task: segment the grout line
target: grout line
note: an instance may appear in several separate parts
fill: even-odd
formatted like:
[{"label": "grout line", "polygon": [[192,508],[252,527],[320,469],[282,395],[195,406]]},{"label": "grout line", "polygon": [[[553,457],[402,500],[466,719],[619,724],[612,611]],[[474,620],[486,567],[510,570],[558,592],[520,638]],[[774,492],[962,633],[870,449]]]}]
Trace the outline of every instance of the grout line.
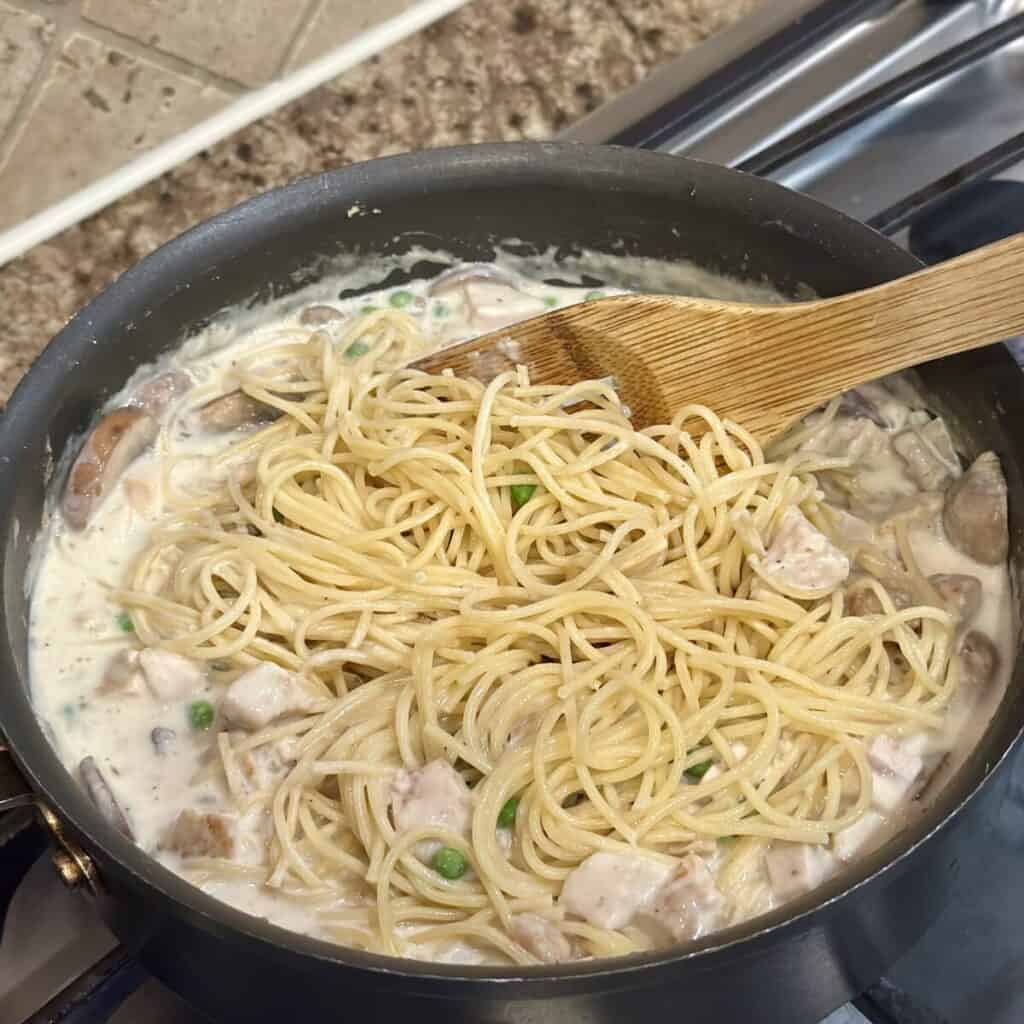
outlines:
[{"label": "grout line", "polygon": [[313,62],[265,86],[242,95],[219,112],[125,164],[117,170],[0,234],[0,267],[30,248],[51,238],[193,156],[421,29],[464,5],[468,0],[423,0],[419,4],[377,25]]},{"label": "grout line", "polygon": [[87,19],[80,14],[75,20],[74,31],[94,38],[108,47],[198,82],[207,87],[213,87],[230,95],[237,95],[251,88],[199,65],[154,46],[149,46],[130,36]]},{"label": "grout line", "polygon": [[90,36],[106,46],[196,81],[205,86],[216,88],[234,97],[251,88],[194,63],[158,48],[149,46],[133,37],[94,22],[82,15],[79,4],[57,7],[50,6],[39,0],[1,0],[3,2],[56,23],[63,32],[65,40],[73,33]]},{"label": "grout line", "polygon": [[327,0],[308,0],[306,12],[300,20],[292,37],[285,49],[276,67],[274,77],[276,78],[285,73],[294,57],[306,39],[312,26],[326,5]]},{"label": "grout line", "polygon": [[[0,171],[5,167],[30,119],[49,76],[50,71],[60,53],[68,34],[56,17],[49,17],[44,19],[54,26],[54,34],[44,53],[37,71],[14,111],[4,135],[0,140]],[[36,10],[17,4],[18,8],[32,14],[39,14]]]}]

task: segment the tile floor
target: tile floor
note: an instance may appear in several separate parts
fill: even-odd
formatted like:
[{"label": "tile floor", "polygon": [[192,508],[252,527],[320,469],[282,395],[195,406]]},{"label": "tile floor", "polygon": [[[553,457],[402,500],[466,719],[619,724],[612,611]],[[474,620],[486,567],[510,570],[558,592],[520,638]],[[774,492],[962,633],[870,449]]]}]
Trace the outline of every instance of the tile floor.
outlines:
[{"label": "tile floor", "polygon": [[415,0],[0,0],[0,232],[73,192],[221,108],[233,98],[323,54],[368,29],[412,6]]}]

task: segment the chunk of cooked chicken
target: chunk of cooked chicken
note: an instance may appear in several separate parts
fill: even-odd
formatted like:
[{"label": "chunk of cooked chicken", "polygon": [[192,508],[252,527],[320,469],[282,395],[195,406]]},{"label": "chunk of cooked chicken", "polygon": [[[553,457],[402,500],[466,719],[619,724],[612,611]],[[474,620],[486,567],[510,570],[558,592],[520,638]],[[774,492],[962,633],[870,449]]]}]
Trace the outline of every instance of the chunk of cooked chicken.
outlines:
[{"label": "chunk of cooked chicken", "polygon": [[950,487],[946,494],[943,516],[943,524],[950,541],[961,551],[981,563],[993,565],[1003,563],[1008,556],[1009,543],[1007,509],[1007,485],[997,456],[990,451],[979,456],[963,476]]},{"label": "chunk of cooked chicken", "polygon": [[477,329],[496,330],[522,319],[537,315],[545,310],[543,300],[523,292],[514,287],[493,281],[474,280],[466,283],[464,288],[470,320]]},{"label": "chunk of cooked chicken", "polygon": [[913,785],[923,771],[923,761],[920,755],[914,752],[912,746],[898,741],[886,735],[878,735],[869,745],[867,753],[873,776],[873,801],[875,806],[885,811],[891,811],[905,800]]},{"label": "chunk of cooked chicken", "polygon": [[942,419],[932,419],[926,425],[911,427],[892,438],[892,448],[903,458],[911,477],[923,491],[940,491],[953,479],[960,475],[960,464],[947,429]]},{"label": "chunk of cooked chicken", "polygon": [[315,700],[307,694],[293,674],[272,663],[266,662],[242,674],[231,683],[220,705],[221,714],[227,723],[250,731],[259,730],[279,718],[308,711],[315,705]]},{"label": "chunk of cooked chicken", "polygon": [[163,701],[169,701],[191,696],[204,687],[206,678],[203,668],[194,661],[176,653],[155,648],[146,648],[138,654],[138,662],[147,685],[156,698]]},{"label": "chunk of cooked chicken", "polygon": [[557,963],[573,959],[573,948],[569,939],[561,929],[553,922],[536,914],[522,913],[511,917],[509,927],[511,937],[539,960],[544,963]]},{"label": "chunk of cooked chicken", "polygon": [[775,841],[765,855],[765,864],[773,894],[780,903],[792,899],[818,885],[832,873],[835,867],[834,858],[819,845]]},{"label": "chunk of cooked chicken", "polygon": [[622,928],[632,920],[640,909],[648,905],[657,892],[674,873],[673,866],[643,855],[597,852],[589,856],[566,877],[559,899],[567,911],[599,927],[614,929]]},{"label": "chunk of cooked chicken", "polygon": [[141,693],[142,679],[139,663],[139,651],[127,648],[116,652],[107,661],[97,692],[101,694],[135,695]]},{"label": "chunk of cooked chicken", "polygon": [[[412,771],[400,770],[393,777],[391,785],[391,813],[394,826],[399,834],[415,829],[436,828],[462,835],[469,835],[472,815],[472,794],[462,777],[445,759],[438,759]],[[415,853],[421,860],[428,861],[441,844],[431,839],[416,844]]]},{"label": "chunk of cooked chicken", "polygon": [[659,889],[649,907],[640,912],[644,923],[653,925],[654,930],[662,937],[679,942],[697,938],[714,929],[724,909],[725,900],[715,883],[715,879],[702,858],[693,854],[688,854],[681,859],[678,873]]},{"label": "chunk of cooked chicken", "polygon": [[850,562],[846,555],[829,541],[827,537],[816,528],[796,506],[790,506],[782,513],[762,563],[765,578],[793,591],[813,592],[832,591],[849,576]]},{"label": "chunk of cooked chicken", "polygon": [[200,857],[212,857],[231,858],[235,852],[236,838],[235,821],[223,814],[186,809],[181,811],[173,823],[164,833],[162,844],[164,848],[177,853],[185,858]]},{"label": "chunk of cooked chicken", "polygon": [[847,862],[856,858],[878,832],[884,823],[884,819],[877,811],[867,810],[858,821],[846,828],[834,834],[832,838],[832,851],[840,860]]}]

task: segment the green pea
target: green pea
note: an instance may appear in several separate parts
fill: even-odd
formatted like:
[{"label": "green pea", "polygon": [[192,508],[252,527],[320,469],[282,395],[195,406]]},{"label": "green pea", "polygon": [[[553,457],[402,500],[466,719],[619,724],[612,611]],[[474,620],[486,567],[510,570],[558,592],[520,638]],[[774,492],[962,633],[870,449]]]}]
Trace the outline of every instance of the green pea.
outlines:
[{"label": "green pea", "polygon": [[198,700],[190,704],[188,708],[188,717],[191,727],[195,730],[208,730],[214,721],[214,708],[210,702],[203,700]]},{"label": "green pea", "polygon": [[599,290],[594,290],[587,293],[584,297],[584,301],[591,301],[602,298],[604,297],[604,293]]},{"label": "green pea", "polygon": [[731,835],[719,837],[717,841],[718,845],[721,849],[728,849],[735,841],[737,837]]},{"label": "green pea", "polygon": [[431,857],[431,865],[434,870],[443,877],[450,880],[456,880],[464,875],[468,867],[467,859],[460,851],[449,847],[442,847]]},{"label": "green pea", "polygon": [[500,811],[497,820],[497,824],[499,828],[510,828],[514,825],[516,818],[519,801],[519,797],[512,797],[505,802]]},{"label": "green pea", "polygon": [[116,623],[121,632],[128,633],[134,633],[135,629],[133,621],[129,613],[123,612],[116,616]]},{"label": "green pea", "polygon": [[435,318],[444,318],[448,316],[450,312],[449,307],[444,303],[437,303],[433,308],[432,312]]},{"label": "green pea", "polygon": [[371,313],[377,311],[378,307],[374,305],[366,305],[360,309],[360,313],[366,315]]},{"label": "green pea", "polygon": [[531,499],[537,488],[537,484],[517,484],[510,487],[512,503],[515,509],[519,509]]},{"label": "green pea", "polygon": [[711,767],[713,762],[710,759],[703,762],[698,763],[687,768],[684,772],[691,780],[698,781],[702,778]]},{"label": "green pea", "polygon": [[406,290],[402,290],[392,293],[389,297],[389,302],[393,307],[401,309],[406,307],[413,301],[414,297],[412,293]]},{"label": "green pea", "polygon": [[62,706],[61,711],[64,717],[69,721],[75,717],[77,713],[76,707],[72,703],[67,703]]},{"label": "green pea", "polygon": [[345,358],[350,359],[358,358],[369,351],[369,346],[363,342],[357,340],[350,345],[344,352]]},{"label": "green pea", "polygon": [[548,308],[553,308],[558,304],[558,300],[557,296],[550,295],[545,297],[544,297],[543,301],[545,306]]}]

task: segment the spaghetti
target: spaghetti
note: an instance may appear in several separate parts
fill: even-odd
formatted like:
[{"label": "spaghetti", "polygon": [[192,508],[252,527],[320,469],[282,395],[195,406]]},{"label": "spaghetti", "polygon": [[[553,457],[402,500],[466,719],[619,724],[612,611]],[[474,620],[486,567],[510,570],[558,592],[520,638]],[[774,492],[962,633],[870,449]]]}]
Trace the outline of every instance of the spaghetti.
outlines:
[{"label": "spaghetti", "polygon": [[[612,388],[596,381],[568,387],[535,386],[523,368],[487,383],[400,368],[428,345],[409,316],[389,309],[362,317],[342,335],[296,330],[242,360],[237,370],[243,391],[283,414],[220,456],[215,486],[179,496],[176,517],[153,532],[120,599],[131,610],[140,641],[223,667],[226,678],[271,661],[300,679],[309,709],[252,733],[220,731],[217,766],[241,814],[264,814],[271,828],[266,858],[257,866],[206,859],[205,873],[236,872],[317,906],[325,929],[345,944],[401,955],[465,940],[518,963],[535,959],[510,933],[510,920],[526,911],[557,922],[584,955],[613,955],[648,946],[651,940],[635,927],[607,928],[567,917],[557,898],[568,875],[594,852],[642,853],[669,866],[692,852],[707,858],[735,920],[768,906],[763,857],[771,842],[822,844],[860,819],[872,801],[868,740],[938,727],[956,684],[952,617],[932,603],[900,608],[871,580],[882,614],[851,615],[844,590],[801,591],[780,584],[768,570],[764,550],[788,510],[798,508],[821,533],[833,534],[814,473],[843,468],[845,461],[797,449],[770,460],[749,433],[700,406],[682,409],[671,424],[635,431]],[[472,789],[471,827],[463,833],[432,826],[397,830],[392,810],[392,777],[443,758]],[[459,853],[470,870],[449,880],[421,858],[425,842]],[[244,766],[287,747],[289,767],[263,784]],[[497,827],[506,806],[514,807],[514,828]],[[174,450],[170,450],[166,482],[174,493]]]}]

